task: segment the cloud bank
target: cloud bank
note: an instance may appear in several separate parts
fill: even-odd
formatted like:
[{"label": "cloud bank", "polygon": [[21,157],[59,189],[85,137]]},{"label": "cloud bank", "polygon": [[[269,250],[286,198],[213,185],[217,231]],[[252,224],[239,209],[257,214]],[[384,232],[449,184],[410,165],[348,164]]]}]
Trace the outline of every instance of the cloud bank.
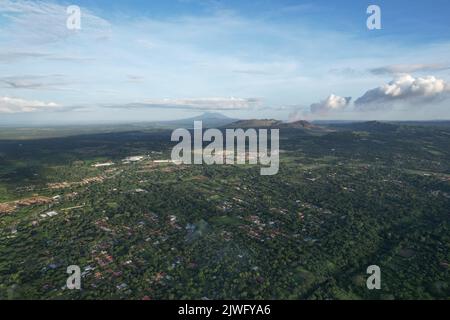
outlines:
[{"label": "cloud bank", "polygon": [[351,104],[351,97],[344,97],[332,94],[325,99],[319,102],[311,104],[309,108],[303,108],[293,112],[289,116],[290,121],[305,119],[309,120],[320,119],[348,120],[357,119],[427,119],[446,118],[450,117],[450,109],[448,103],[450,100],[450,84],[443,79],[433,76],[415,77],[409,74],[399,74],[391,81],[372,89],[368,90]]},{"label": "cloud bank", "polygon": [[388,83],[368,91],[362,96],[355,101],[355,106],[356,110],[364,111],[365,110],[373,110],[390,108],[400,104],[418,105],[448,98],[448,94],[450,93],[450,86],[442,79],[437,78],[433,76],[419,77],[416,78],[408,74],[400,76]]},{"label": "cloud bank", "polygon": [[377,75],[392,74],[390,75],[405,74],[409,74],[413,72],[422,72],[439,71],[446,70],[450,69],[450,66],[445,64],[395,64],[397,65],[382,66],[384,67],[374,68],[370,70],[371,73]]},{"label": "cloud bank", "polygon": [[142,108],[178,109],[187,110],[198,110],[209,111],[214,110],[218,111],[235,110],[246,110],[255,108],[260,106],[261,102],[259,98],[236,98],[233,97],[229,98],[207,98],[185,99],[172,99],[150,100],[122,105],[105,106],[109,108],[129,108],[127,109]]},{"label": "cloud bank", "polygon": [[26,113],[47,110],[52,109],[56,109],[60,107],[57,103],[51,102],[44,102],[36,100],[28,100],[17,98],[8,97],[4,96],[5,97],[0,97],[0,113]]}]

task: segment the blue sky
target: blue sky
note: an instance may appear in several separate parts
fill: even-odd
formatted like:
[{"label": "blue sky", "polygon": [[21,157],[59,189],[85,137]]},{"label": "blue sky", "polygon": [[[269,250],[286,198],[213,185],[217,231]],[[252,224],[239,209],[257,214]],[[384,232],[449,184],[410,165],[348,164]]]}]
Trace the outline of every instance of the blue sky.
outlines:
[{"label": "blue sky", "polygon": [[[248,118],[309,119],[450,119],[450,23],[450,2],[444,0],[422,1],[285,1],[184,0],[160,1],[22,1],[0,0],[0,124],[19,122],[26,124],[49,122],[56,124],[113,121],[147,121],[183,118],[209,111],[216,111],[233,117]],[[67,5],[78,5],[81,9],[81,30],[67,30]],[[372,3],[381,8],[381,30],[368,30],[366,9]]]}]

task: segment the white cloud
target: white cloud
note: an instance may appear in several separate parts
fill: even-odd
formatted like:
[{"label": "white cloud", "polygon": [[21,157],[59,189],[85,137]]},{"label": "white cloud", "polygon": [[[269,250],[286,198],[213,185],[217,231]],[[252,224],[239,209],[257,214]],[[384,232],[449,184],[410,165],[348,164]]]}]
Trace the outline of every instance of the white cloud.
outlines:
[{"label": "white cloud", "polygon": [[370,72],[377,75],[388,74],[408,74],[414,72],[418,72],[439,71],[446,70],[450,69],[450,66],[446,64],[396,64],[394,65],[384,66],[382,67],[371,69]]},{"label": "white cloud", "polygon": [[55,109],[61,107],[57,103],[51,102],[45,102],[34,100],[27,100],[19,98],[8,97],[4,96],[5,97],[0,97],[0,113],[25,113],[34,112],[42,110]]},{"label": "white cloud", "polygon": [[329,97],[324,100],[318,103],[315,103],[310,106],[311,113],[316,114],[324,114],[335,111],[339,111],[343,110],[349,105],[351,98],[352,97],[342,97],[332,94]]},{"label": "white cloud", "polygon": [[109,106],[105,106],[109,108],[149,108],[172,109],[199,110],[246,110],[261,106],[261,101],[257,98],[236,98],[233,97],[229,98],[217,98],[173,99],[150,100],[122,105]]},{"label": "white cloud", "polygon": [[419,77],[416,78],[410,75],[406,74],[398,77],[389,83],[368,91],[362,96],[355,101],[355,105],[358,110],[373,110],[386,108],[390,108],[398,104],[406,103],[415,105],[417,104],[429,102],[434,100],[447,98],[450,91],[450,86],[442,79],[437,78],[433,76]]}]

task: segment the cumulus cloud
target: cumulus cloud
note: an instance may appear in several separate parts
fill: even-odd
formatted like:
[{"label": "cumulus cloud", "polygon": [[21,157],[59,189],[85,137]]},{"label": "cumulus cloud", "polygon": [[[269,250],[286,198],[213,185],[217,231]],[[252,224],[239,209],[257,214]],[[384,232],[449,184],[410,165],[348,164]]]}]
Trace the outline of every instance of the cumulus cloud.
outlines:
[{"label": "cumulus cloud", "polygon": [[446,70],[450,69],[450,66],[445,64],[395,64],[397,65],[392,65],[375,68],[371,69],[370,72],[377,75],[391,74],[395,75],[396,74],[408,74],[414,72],[420,72],[439,71]]},{"label": "cumulus cloud", "polygon": [[207,98],[185,99],[172,99],[152,100],[148,100],[140,102],[127,104],[123,105],[105,106],[109,108],[150,108],[173,109],[198,110],[242,110],[251,109],[260,106],[261,101],[257,98],[236,98],[233,97],[229,98]]},{"label": "cumulus cloud", "polygon": [[318,103],[315,103],[310,106],[310,109],[311,113],[316,114],[326,114],[330,112],[344,110],[349,104],[351,100],[351,97],[342,97],[332,94],[329,97],[324,100]]},{"label": "cumulus cloud", "polygon": [[0,113],[25,113],[34,112],[42,110],[56,109],[60,107],[57,103],[51,102],[44,102],[36,100],[27,100],[19,98],[8,97],[4,96],[5,97],[0,97]]},{"label": "cumulus cloud", "polygon": [[417,104],[447,98],[450,91],[450,86],[442,79],[437,78],[433,76],[419,77],[416,78],[410,75],[406,74],[398,77],[389,83],[368,91],[354,102],[357,110],[373,110],[391,107],[401,103]]}]

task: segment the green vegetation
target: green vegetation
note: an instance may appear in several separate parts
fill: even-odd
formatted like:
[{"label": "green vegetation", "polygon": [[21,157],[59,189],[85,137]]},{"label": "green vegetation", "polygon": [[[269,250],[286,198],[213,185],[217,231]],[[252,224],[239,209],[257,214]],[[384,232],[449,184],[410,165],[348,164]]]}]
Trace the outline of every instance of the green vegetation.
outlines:
[{"label": "green vegetation", "polygon": [[[16,206],[12,212],[0,214],[0,298],[77,299],[143,298],[162,299],[362,299],[450,299],[450,127],[369,124],[339,126],[337,131],[310,132],[294,128],[282,128],[280,139],[281,157],[280,172],[274,176],[260,176],[258,166],[212,166],[154,163],[153,159],[168,159],[171,151],[170,131],[158,130],[101,133],[28,140],[0,140],[0,203]],[[64,289],[68,265],[79,265],[83,273],[81,291]],[[366,267],[374,264],[380,266],[382,274],[382,290],[366,289]],[[144,154],[144,160],[124,164],[122,158]],[[102,167],[92,165],[109,161],[115,164]],[[50,211],[58,212],[56,216],[45,216]]]}]

